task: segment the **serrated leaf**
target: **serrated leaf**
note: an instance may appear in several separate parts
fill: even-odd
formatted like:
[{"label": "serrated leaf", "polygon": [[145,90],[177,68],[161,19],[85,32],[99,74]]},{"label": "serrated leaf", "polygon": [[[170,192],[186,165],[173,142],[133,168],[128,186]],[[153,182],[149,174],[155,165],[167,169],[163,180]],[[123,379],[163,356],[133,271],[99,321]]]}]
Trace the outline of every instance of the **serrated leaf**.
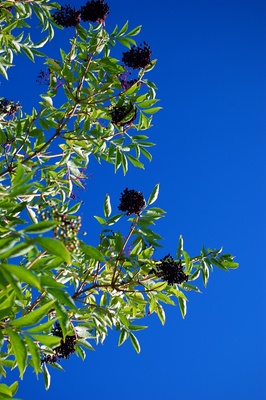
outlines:
[{"label": "serrated leaf", "polygon": [[27,352],[25,344],[20,335],[11,329],[7,328],[6,327],[6,331],[9,336],[12,347],[12,350],[16,360],[18,368],[20,372],[20,378],[22,379],[26,368]]},{"label": "serrated leaf", "polygon": [[187,311],[187,307],[186,300],[185,301],[182,297],[178,297],[179,307],[181,312],[182,318],[186,318],[185,317]]},{"label": "serrated leaf", "polygon": [[39,280],[39,278],[33,273],[29,270],[22,266],[19,266],[11,264],[7,264],[3,263],[2,265],[1,263],[1,268],[4,268],[7,272],[12,274],[18,277],[20,281],[24,282],[30,285],[35,287],[40,290],[41,290],[41,286]]},{"label": "serrated leaf", "polygon": [[58,225],[58,222],[56,221],[42,221],[38,223],[27,227],[26,228],[22,230],[27,233],[43,233],[47,232],[51,230],[56,226]]},{"label": "serrated leaf", "polygon": [[28,326],[37,324],[40,320],[46,316],[49,311],[56,300],[52,300],[35,310],[25,315],[10,322],[11,325],[18,327]]},{"label": "serrated leaf", "polygon": [[125,329],[121,329],[118,341],[118,346],[120,346],[125,342],[129,335],[129,334]]},{"label": "serrated leaf", "polygon": [[47,367],[45,363],[43,365],[44,379],[45,385],[45,389],[48,390],[50,386],[51,378],[50,374]]},{"label": "serrated leaf", "polygon": [[60,343],[62,339],[62,338],[55,336],[43,335],[39,334],[36,334],[32,335],[33,338],[44,345],[52,348],[58,346]]},{"label": "serrated leaf", "polygon": [[72,263],[71,262],[71,256],[70,254],[64,245],[64,244],[57,240],[50,238],[37,238],[36,241],[42,248],[51,254],[55,255],[62,259],[62,260],[68,264]]},{"label": "serrated leaf", "polygon": [[152,107],[154,108],[143,109],[142,111],[146,114],[154,114],[163,108],[161,107]]},{"label": "serrated leaf", "polygon": [[119,214],[115,215],[109,219],[108,219],[106,223],[109,227],[110,226],[114,224],[120,220],[120,218],[124,216],[124,214]]},{"label": "serrated leaf", "polygon": [[183,239],[182,235],[180,235],[178,245],[176,256],[177,259],[181,259],[183,252]]},{"label": "serrated leaf", "polygon": [[159,282],[155,284],[154,284],[151,289],[155,291],[158,291],[159,292],[163,290],[167,287],[168,283],[169,282]]},{"label": "serrated leaf", "polygon": [[142,26],[143,25],[140,25],[138,26],[127,33],[127,36],[135,36],[139,34],[141,30]]},{"label": "serrated leaf", "polygon": [[[40,95],[40,96],[49,107],[53,107],[53,101],[51,97],[49,96],[44,95]],[[43,104],[43,102],[40,103]]]},{"label": "serrated leaf", "polygon": [[106,220],[104,218],[96,216],[93,217],[102,225],[105,225],[106,224]]},{"label": "serrated leaf", "polygon": [[23,242],[16,245],[12,248],[7,251],[1,255],[1,258],[5,259],[18,257],[23,255],[29,253],[29,251],[33,249],[34,245],[31,243]]},{"label": "serrated leaf", "polygon": [[148,205],[150,205],[154,203],[157,199],[159,194],[159,184],[156,184],[148,200]]},{"label": "serrated leaf", "polygon": [[129,154],[127,156],[128,159],[135,167],[144,169],[144,164],[139,161],[138,159],[134,157]]},{"label": "serrated leaf", "polygon": [[110,200],[110,196],[107,194],[106,194],[104,202],[104,215],[107,219],[110,215],[112,210]]},{"label": "serrated leaf", "polygon": [[28,328],[27,331],[29,333],[40,333],[45,331],[50,328],[50,327],[54,325],[54,324],[58,319],[59,318],[54,318],[42,324],[39,324],[39,325],[32,328]]},{"label": "serrated leaf", "polygon": [[75,304],[72,298],[67,292],[66,290],[54,289],[55,288],[51,288],[47,289],[48,294],[49,293],[56,299],[61,303],[71,309],[77,309]]},{"label": "serrated leaf", "polygon": [[16,168],[16,172],[14,178],[12,182],[13,186],[18,185],[20,182],[25,173],[25,169],[21,163],[18,163]]},{"label": "serrated leaf", "polygon": [[166,316],[165,317],[165,312],[162,306],[158,303],[157,303],[155,311],[159,318],[163,326],[165,324]]},{"label": "serrated leaf", "polygon": [[137,353],[139,354],[141,350],[139,342],[135,335],[131,332],[129,332],[130,339],[133,346]]},{"label": "serrated leaf", "polygon": [[35,343],[27,336],[25,334],[24,338],[28,346],[28,349],[30,353],[32,358],[32,362],[34,369],[34,370],[38,375],[38,372],[42,372],[41,364],[40,359],[40,355],[39,350]]},{"label": "serrated leaf", "polygon": [[84,253],[90,257],[98,261],[106,262],[103,256],[100,251],[96,248],[92,246],[81,243],[81,248]]},{"label": "serrated leaf", "polygon": [[14,238],[13,236],[9,236],[9,237],[1,239],[0,240],[0,256],[3,252],[4,253],[13,248],[16,243],[18,242],[18,238]]},{"label": "serrated leaf", "polygon": [[117,36],[119,36],[124,35],[128,28],[128,21],[126,21],[126,22],[117,34]]}]

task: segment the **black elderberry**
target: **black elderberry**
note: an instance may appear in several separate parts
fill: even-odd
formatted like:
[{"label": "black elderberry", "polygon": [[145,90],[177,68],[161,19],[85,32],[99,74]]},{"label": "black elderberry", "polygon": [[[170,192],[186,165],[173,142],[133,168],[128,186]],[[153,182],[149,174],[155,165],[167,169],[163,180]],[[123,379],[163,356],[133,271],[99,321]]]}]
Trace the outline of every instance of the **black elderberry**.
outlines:
[{"label": "black elderberry", "polygon": [[147,67],[151,62],[151,52],[150,47],[145,41],[144,44],[139,46],[134,46],[128,51],[123,53],[122,62],[127,66],[134,69],[138,69]]},{"label": "black elderberry", "polygon": [[154,273],[163,280],[168,282],[169,285],[178,284],[180,284],[188,280],[188,275],[186,275],[183,271],[183,266],[181,261],[175,261],[172,256],[168,254],[164,258],[160,260],[162,262],[157,266],[158,272],[154,270],[152,272]]},{"label": "black elderberry", "polygon": [[114,107],[110,113],[111,117],[113,123],[119,126],[124,126],[130,124],[135,120],[137,115],[137,111],[135,107],[134,107],[132,103],[128,104],[130,105],[125,105],[118,107]]},{"label": "black elderberry", "polygon": [[39,75],[37,77],[36,82],[37,82],[41,85],[49,85],[50,83],[50,70],[49,68],[46,70],[40,70]]},{"label": "black elderberry", "polygon": [[57,361],[57,356],[54,354],[50,355],[52,354],[46,354],[48,355],[43,355],[43,357],[41,359],[41,364],[45,363],[52,364],[56,363]]},{"label": "black elderberry", "polygon": [[4,98],[0,99],[0,117],[1,115],[1,114],[5,116],[10,116],[14,114],[21,106],[21,104],[19,103],[15,103],[12,99],[11,101],[6,99],[7,98]]},{"label": "black elderberry", "polygon": [[128,190],[128,188],[127,188],[121,193],[120,204],[118,207],[118,209],[124,212],[126,212],[126,215],[137,214],[138,216],[145,205],[145,201],[142,193],[134,190]]},{"label": "black elderberry", "polygon": [[88,21],[93,22],[98,22],[96,21],[102,22],[104,21],[109,13],[109,8],[108,4],[104,4],[104,0],[91,0],[86,3],[86,5],[81,7],[81,18],[84,22]]},{"label": "black elderberry", "polygon": [[63,337],[62,330],[59,323],[57,321],[54,327],[51,332],[53,336],[56,336],[62,338],[60,345],[56,347],[53,349],[54,353],[55,354],[52,354],[44,355],[41,360],[41,363],[50,363],[50,364],[54,363],[58,361],[58,359],[63,359],[61,358],[68,359],[75,351],[75,345],[77,341],[77,339],[75,335],[67,335],[65,339],[65,341],[63,341]]},{"label": "black elderberry", "polygon": [[66,4],[66,6],[61,6],[61,9],[57,11],[53,14],[53,18],[56,23],[61,26],[66,28],[70,27],[74,27],[80,23],[81,19],[81,12],[77,10],[76,10],[75,6],[73,9],[69,4]]}]

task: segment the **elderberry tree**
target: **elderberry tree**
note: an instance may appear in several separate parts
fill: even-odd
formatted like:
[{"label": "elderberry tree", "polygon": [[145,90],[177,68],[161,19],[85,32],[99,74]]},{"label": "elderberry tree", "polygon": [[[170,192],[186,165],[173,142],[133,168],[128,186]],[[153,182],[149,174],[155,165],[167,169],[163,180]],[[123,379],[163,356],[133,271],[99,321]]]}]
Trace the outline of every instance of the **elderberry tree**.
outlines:
[{"label": "elderberry tree", "polygon": [[[37,373],[43,373],[47,390],[50,380],[50,366],[60,368],[58,361],[62,358],[68,358],[74,353],[84,359],[85,351],[105,340],[109,329],[114,328],[120,332],[118,346],[129,339],[136,351],[140,353],[140,346],[135,332],[145,328],[139,320],[147,319],[149,314],[156,313],[163,325],[166,319],[163,304],[178,304],[183,318],[186,313],[187,291],[200,291],[193,282],[202,278],[205,287],[209,278],[209,272],[215,266],[225,270],[238,267],[231,254],[222,254],[221,250],[202,249],[198,255],[191,257],[183,248],[183,239],[180,235],[177,251],[158,260],[154,256],[154,249],[160,245],[160,235],[153,231],[155,222],[164,216],[164,210],[153,205],[160,191],[158,183],[147,200],[138,190],[125,188],[117,206],[119,213],[113,214],[109,195],[103,199],[103,215],[95,217],[101,228],[97,247],[85,241],[79,233],[81,222],[79,212],[83,202],[77,202],[73,193],[76,186],[83,187],[84,172],[91,157],[113,164],[115,172],[121,168],[126,175],[129,167],[143,167],[143,157],[150,161],[152,155],[147,149],[152,146],[146,133],[151,125],[152,115],[158,111],[155,84],[148,79],[148,74],[155,66],[149,45],[137,43],[134,38],[141,31],[139,26],[129,32],[127,24],[108,33],[104,23],[109,13],[109,6],[102,0],[88,1],[79,11],[69,5],[60,6],[47,0],[9,0],[0,2],[0,72],[6,79],[14,57],[26,56],[33,60],[36,55],[44,58],[44,67],[37,78],[48,86],[38,106],[33,107],[31,113],[25,113],[19,100],[0,98],[0,263],[0,340],[1,344],[0,375],[6,377],[8,368],[17,368],[21,379],[27,367],[32,369]],[[74,32],[68,48],[60,49],[61,58],[57,61],[38,50],[54,37],[54,28],[70,28]],[[27,31],[37,20],[45,37],[35,44]],[[18,385],[17,381],[10,386],[0,383],[0,396],[7,398],[14,396]],[[113,57],[113,50],[118,42],[126,47],[120,60]],[[122,233],[118,227],[120,219],[127,221],[127,231]]]}]

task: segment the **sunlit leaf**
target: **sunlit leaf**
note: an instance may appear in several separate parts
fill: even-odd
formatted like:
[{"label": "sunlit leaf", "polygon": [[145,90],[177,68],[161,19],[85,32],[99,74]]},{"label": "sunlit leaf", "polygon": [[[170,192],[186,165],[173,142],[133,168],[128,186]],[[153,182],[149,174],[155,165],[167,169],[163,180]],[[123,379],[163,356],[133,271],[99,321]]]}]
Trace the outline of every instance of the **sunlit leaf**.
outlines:
[{"label": "sunlit leaf", "polygon": [[32,311],[25,315],[10,322],[11,325],[19,327],[28,326],[36,324],[45,316],[46,316],[49,311],[56,300],[53,300],[49,302],[40,307],[33,311]]},{"label": "sunlit leaf", "polygon": [[62,259],[62,260],[68,264],[72,263],[71,262],[71,256],[70,254],[64,245],[64,244],[57,240],[50,238],[49,238],[40,237],[36,239],[36,241],[42,248],[48,252],[57,256]]},{"label": "sunlit leaf", "polygon": [[156,184],[148,200],[148,205],[150,205],[154,203],[157,199],[159,194],[159,184]]},{"label": "sunlit leaf", "polygon": [[107,219],[110,215],[112,210],[110,200],[110,196],[107,194],[106,194],[104,202],[104,215]]},{"label": "sunlit leaf", "polygon": [[132,344],[137,353],[140,353],[141,350],[139,342],[135,335],[131,332],[129,332],[129,336]]},{"label": "sunlit leaf", "polygon": [[9,336],[12,347],[12,351],[15,357],[20,373],[20,378],[22,378],[24,374],[26,368],[27,352],[25,344],[20,335],[11,329],[6,327],[6,331]]}]

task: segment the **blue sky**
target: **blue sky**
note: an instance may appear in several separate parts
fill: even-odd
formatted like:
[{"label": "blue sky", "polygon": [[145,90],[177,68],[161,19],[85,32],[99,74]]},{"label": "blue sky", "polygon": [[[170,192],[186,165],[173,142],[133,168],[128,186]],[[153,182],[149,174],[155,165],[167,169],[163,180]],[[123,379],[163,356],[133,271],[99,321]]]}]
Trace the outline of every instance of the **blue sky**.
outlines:
[{"label": "blue sky", "polygon": [[[186,251],[195,256],[203,245],[213,248],[224,246],[224,251],[233,253],[241,268],[227,273],[216,269],[211,275],[207,289],[202,289],[202,294],[189,294],[188,314],[183,321],[177,307],[166,307],[167,315],[166,325],[162,327],[156,317],[150,316],[145,322],[150,328],[137,334],[143,351],[138,356],[129,343],[117,348],[118,333],[112,331],[104,344],[88,354],[85,363],[74,357],[62,363],[65,373],[53,370],[51,390],[45,392],[41,375],[38,382],[29,370],[20,384],[19,396],[25,400],[65,399],[84,398],[142,400],[180,399],[185,400],[261,400],[266,398],[265,363],[265,242],[265,152],[266,60],[265,51],[266,27],[266,3],[262,1],[211,0],[129,1],[125,2],[109,0],[110,14],[107,19],[107,29],[111,30],[116,23],[121,27],[127,19],[132,27],[144,25],[138,42],[147,41],[158,61],[157,67],[150,73],[150,78],[157,84],[163,110],[154,116],[154,125],[149,134],[156,147],[152,149],[153,161],[143,170],[131,169],[125,178],[120,171],[114,176],[112,166],[91,162],[88,169],[91,178],[87,182],[87,190],[77,194],[86,201],[81,211],[88,243],[96,244],[98,227],[92,216],[102,214],[102,204],[106,191],[110,194],[114,210],[124,187],[142,191],[147,198],[155,184],[161,182],[161,191],[156,205],[168,211],[166,216],[155,228],[164,237],[163,248],[157,252],[158,259],[168,253],[175,254],[179,234],[183,234]],[[22,101],[24,107],[30,107],[38,101],[39,86],[35,81],[41,65],[41,59],[34,64],[17,57],[18,68],[11,73],[9,83],[0,78],[1,96]],[[71,33],[70,29],[57,32],[55,41],[47,47],[47,53],[68,42],[66,36]],[[83,1],[69,2],[79,8]]]}]

